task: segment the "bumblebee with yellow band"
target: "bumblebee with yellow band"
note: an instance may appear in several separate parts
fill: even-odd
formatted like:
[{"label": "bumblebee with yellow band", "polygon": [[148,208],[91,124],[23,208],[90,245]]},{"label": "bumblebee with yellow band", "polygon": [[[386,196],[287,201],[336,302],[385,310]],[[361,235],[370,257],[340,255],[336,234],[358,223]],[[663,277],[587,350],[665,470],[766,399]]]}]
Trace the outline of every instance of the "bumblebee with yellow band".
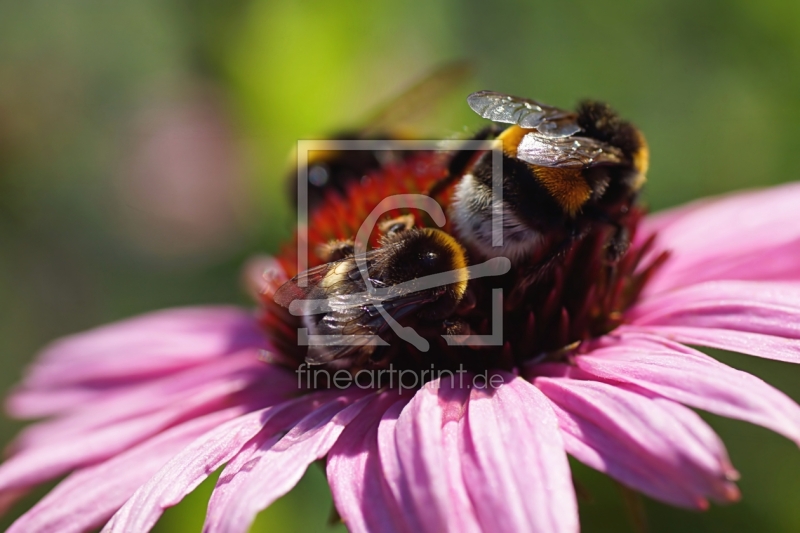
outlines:
[{"label": "bumblebee with yellow band", "polygon": [[447,180],[434,189],[433,194],[441,191],[446,183],[459,180],[454,192],[451,214],[457,237],[472,250],[485,257],[506,256],[516,264],[521,264],[549,249],[552,253],[567,249],[569,243],[582,237],[596,224],[607,224],[614,230],[607,245],[609,261],[615,260],[627,249],[629,237],[618,222],[627,212],[645,181],[649,157],[646,141],[637,128],[622,119],[606,104],[589,101],[581,103],[575,112],[566,111],[531,100],[489,91],[481,91],[468,96],[468,104],[477,114],[496,123],[513,124],[504,129],[494,124],[474,137],[484,139],[493,137],[502,141],[503,157],[502,184],[503,247],[492,247],[492,152],[462,152],[453,157]]},{"label": "bumblebee with yellow band", "polygon": [[[436,274],[457,272],[457,280],[446,285],[414,291],[379,303],[395,319],[406,325],[414,325],[420,322],[439,322],[443,328],[449,326],[443,321],[452,315],[464,301],[468,285],[466,269],[468,263],[464,249],[451,235],[438,229],[414,227],[413,217],[406,216],[383,222],[379,227],[383,231],[378,247],[366,252],[364,257],[370,281],[374,287],[390,287]],[[312,335],[362,336],[362,342],[355,340],[351,344],[332,346],[310,346],[306,359],[307,364],[326,364],[345,367],[360,367],[370,361],[376,349],[376,345],[367,343],[363,336],[392,334],[389,325],[375,308],[375,302],[367,302],[357,305],[337,304],[337,296],[346,296],[365,292],[367,288],[351,248],[342,252],[343,257],[303,272],[280,287],[274,297],[276,303],[288,308],[293,300],[329,300],[332,307],[327,313],[303,317],[304,324]]]}]

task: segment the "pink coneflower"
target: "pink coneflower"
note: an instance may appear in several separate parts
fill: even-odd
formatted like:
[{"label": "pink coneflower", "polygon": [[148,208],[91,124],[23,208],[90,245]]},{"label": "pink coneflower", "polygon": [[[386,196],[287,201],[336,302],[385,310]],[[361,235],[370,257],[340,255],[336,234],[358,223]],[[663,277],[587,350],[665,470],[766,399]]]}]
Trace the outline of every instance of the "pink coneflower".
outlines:
[{"label": "pink coneflower", "polygon": [[[11,446],[11,455],[0,468],[0,498],[9,501],[32,486],[68,474],[66,478],[10,528],[11,532],[82,531],[107,524],[105,531],[145,531],[216,469],[223,468],[207,509],[206,531],[246,532],[258,512],[289,491],[311,463],[323,457],[336,508],[350,531],[578,531],[578,512],[566,454],[655,499],[691,509],[738,500],[737,475],[718,436],[688,406],[762,425],[800,443],[800,408],[784,394],[755,377],[722,364],[682,343],[725,349],[788,362],[800,362],[800,228],[796,216],[800,184],[699,202],[641,220],[631,250],[614,270],[597,276],[597,242],[587,238],[566,260],[545,292],[533,294],[531,304],[508,310],[508,341],[491,364],[477,356],[469,362],[468,379],[484,367],[500,386],[469,388],[444,377],[402,394],[395,389],[308,389],[293,371],[292,332],[273,305],[258,314],[225,306],[161,311],[59,340],[44,351],[8,402],[8,410],[16,417],[49,417],[27,428]],[[277,281],[285,279],[285,260],[268,268]],[[253,282],[268,293],[277,282],[258,278]]]}]

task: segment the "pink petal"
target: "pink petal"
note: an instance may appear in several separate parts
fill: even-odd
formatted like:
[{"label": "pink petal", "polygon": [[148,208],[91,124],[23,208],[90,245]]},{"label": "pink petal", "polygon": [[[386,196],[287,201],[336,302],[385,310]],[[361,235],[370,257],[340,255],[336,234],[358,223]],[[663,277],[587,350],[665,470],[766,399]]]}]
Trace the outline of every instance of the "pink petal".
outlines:
[{"label": "pink petal", "polygon": [[[395,452],[398,459],[390,461],[400,467],[387,472],[387,476],[399,476],[392,480],[394,486],[400,487],[399,497],[405,514],[414,516],[422,531],[481,531],[461,475],[461,465],[457,452],[454,458],[445,454],[444,440],[445,408],[452,419],[448,421],[450,446],[458,450],[458,426],[460,417],[469,394],[468,389],[456,389],[449,379],[431,381],[419,391],[401,413],[394,428]],[[386,446],[383,453],[390,453],[390,446]]]},{"label": "pink petal", "polygon": [[300,479],[309,465],[326,454],[344,429],[375,396],[371,396],[352,402],[358,392],[354,392],[348,396],[344,395],[312,412],[284,436],[268,434],[258,434],[223,470],[210,501],[204,531],[245,533],[250,527],[257,513],[288,492]]},{"label": "pink petal", "polygon": [[662,398],[652,399],[617,386],[591,381],[541,377],[534,382],[554,403],[568,452],[583,462],[650,496],[674,505],[703,509],[707,507],[706,495],[720,502],[735,501],[739,496],[738,489],[730,480],[736,476],[722,444],[710,428],[694,413],[678,404]]},{"label": "pink petal", "polygon": [[272,434],[292,426],[320,405],[320,401],[335,397],[334,393],[325,392],[320,394],[310,394],[295,400],[249,413],[232,420],[201,436],[169,460],[160,470],[147,480],[114,516],[103,530],[110,532],[137,531],[147,531],[151,529],[166,508],[176,505],[213,472],[239,452],[243,445],[261,431]]},{"label": "pink petal", "polygon": [[[5,408],[9,416],[20,419],[29,419],[40,418],[63,414],[79,407],[89,405],[105,397],[115,397],[113,386],[105,390],[78,386],[62,389],[13,389],[7,400]],[[129,387],[122,387],[119,389],[124,390]]]},{"label": "pink petal", "polygon": [[729,367],[695,350],[653,335],[625,334],[615,338],[606,338],[601,345],[588,354],[575,357],[575,364],[598,380],[632,384],[670,399],[724,416],[743,420],[766,427],[784,435],[796,442],[800,442],[800,406],[784,394],[756,377]]},{"label": "pink petal", "polygon": [[464,466],[461,455],[462,439],[462,420],[465,410],[467,398],[461,398],[461,390],[455,389],[449,392],[445,389],[439,399],[443,412],[442,442],[444,462],[443,467],[446,471],[452,504],[453,508],[459,511],[459,516],[453,517],[453,523],[456,531],[480,531],[479,523],[462,475]]},{"label": "pink petal", "polygon": [[[715,311],[726,311],[729,307],[738,315],[750,306],[756,309],[788,309],[796,312],[800,307],[800,283],[792,282],[748,281],[730,280],[726,281],[711,281],[680,288],[643,299],[627,312],[626,316],[634,323],[643,324],[659,324],[686,323],[679,318],[688,313],[695,320],[703,320],[708,313],[713,316]],[[768,312],[755,312],[741,320],[746,323],[760,319],[764,315],[770,316]],[[794,327],[794,332],[800,332],[800,325]]]},{"label": "pink petal", "polygon": [[634,240],[634,245],[642,245],[653,233],[658,233],[664,228],[668,227],[697,210],[715,202],[715,198],[703,198],[676,207],[672,207],[663,211],[659,211],[648,215],[639,224]]},{"label": "pink petal", "polygon": [[702,283],[663,293],[645,299],[629,311],[627,319],[634,326],[633,330],[646,330],[678,341],[736,351],[753,355],[800,364],[800,283],[783,282],[718,281]]},{"label": "pink petal", "polygon": [[800,363],[796,340],[754,333],[713,328],[699,328],[675,326],[630,326],[620,330],[624,332],[649,334],[687,344],[721,349],[789,363]]},{"label": "pink petal", "polygon": [[[657,220],[650,225],[658,232],[653,254],[670,249],[672,256],[646,287],[646,294],[653,294],[677,287],[710,280],[731,279],[800,279],[800,226],[797,222],[797,207],[800,203],[800,184],[793,183],[763,190],[729,195],[713,201],[707,200],[681,208],[680,216],[662,215],[662,221]],[[648,230],[645,222],[639,240],[647,238]]]},{"label": "pink petal", "polygon": [[115,394],[104,395],[82,406],[74,412],[53,420],[32,425],[21,433],[14,442],[15,449],[25,449],[42,445],[48,446],[54,442],[95,431],[105,426],[180,404],[207,389],[233,387],[237,390],[258,382],[265,402],[271,398],[278,399],[296,390],[296,380],[292,373],[280,368],[257,361],[257,353],[251,350],[236,354],[156,380],[122,390]]},{"label": "pink petal", "polygon": [[242,408],[238,407],[206,415],[174,427],[135,447],[102,463],[76,472],[69,476],[10,527],[8,533],[22,533],[36,531],[56,531],[64,533],[86,531],[100,526],[154,473],[175,454],[200,435],[241,413]]},{"label": "pink petal", "polygon": [[[108,411],[118,412],[121,407],[127,410],[148,410],[155,404],[170,403],[171,395],[178,395],[206,385],[223,376],[250,371],[255,372],[268,369],[266,365],[258,360],[258,351],[251,349],[217,359],[203,361],[197,365],[131,384],[113,387],[106,390],[78,385],[61,389],[45,388],[23,389],[13,391],[7,402],[7,409],[15,417],[37,417],[69,411],[81,410],[95,414],[101,405],[113,406]],[[69,406],[59,402],[65,393],[70,393],[85,390],[88,394],[74,396],[80,401]]]},{"label": "pink petal", "polygon": [[0,491],[34,485],[65,473],[71,470],[107,459],[180,422],[218,410],[228,406],[230,395],[241,387],[241,383],[222,383],[199,392],[175,406],[99,428],[95,431],[78,434],[66,439],[24,450],[0,465]]},{"label": "pink petal", "polygon": [[395,438],[396,427],[400,415],[406,404],[397,402],[384,413],[378,427],[378,448],[383,476],[388,487],[398,505],[402,506],[400,511],[408,524],[407,528],[412,532],[423,531],[424,525],[411,506],[400,503],[412,501],[408,484],[403,482],[405,474],[402,467],[397,449],[397,442]]},{"label": "pink petal", "polygon": [[175,309],[156,312],[98,328],[58,340],[44,350],[24,381],[24,388],[62,388],[77,384],[118,385],[185,367],[252,347],[262,348],[267,346],[265,334],[250,313],[233,307],[197,307]]},{"label": "pink petal", "polygon": [[484,530],[500,532],[577,532],[579,528],[577,506],[568,464],[556,417],[548,400],[537,388],[523,379],[501,372],[504,383],[494,390],[472,389],[464,421],[463,472],[465,481],[478,517]]},{"label": "pink petal", "polygon": [[327,476],[336,506],[350,533],[369,532],[384,532],[388,533],[414,531],[409,526],[382,474],[377,443],[379,422],[387,409],[393,405],[397,405],[397,409],[402,408],[408,400],[400,399],[392,390],[382,394],[362,411],[356,419],[347,426],[328,454],[327,467]]}]

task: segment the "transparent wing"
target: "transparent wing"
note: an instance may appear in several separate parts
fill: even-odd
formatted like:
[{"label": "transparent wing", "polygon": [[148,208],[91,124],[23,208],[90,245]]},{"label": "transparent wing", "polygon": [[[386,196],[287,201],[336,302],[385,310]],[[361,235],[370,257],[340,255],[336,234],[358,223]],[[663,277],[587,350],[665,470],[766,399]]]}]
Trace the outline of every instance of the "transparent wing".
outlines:
[{"label": "transparent wing", "polygon": [[394,98],[371,116],[366,122],[366,126],[362,128],[361,136],[368,138],[377,134],[410,128],[416,130],[414,126],[427,119],[433,114],[462,86],[468,81],[472,74],[472,65],[465,61],[457,61],[442,65]]},{"label": "transparent wing", "polygon": [[[367,294],[367,287],[358,265],[361,260],[365,261],[370,283],[375,288],[385,287],[386,283],[376,277],[375,272],[381,272],[381,266],[391,254],[393,250],[401,245],[400,241],[383,240],[380,247],[369,250],[363,254],[351,256],[312,268],[295,276],[279,288],[274,295],[274,300],[277,304],[289,308],[295,300],[325,300],[329,302],[328,307],[339,309],[347,307],[354,307],[363,303],[380,302]],[[356,294],[364,295],[360,298],[351,298]]]},{"label": "transparent wing", "polygon": [[522,98],[491,91],[480,91],[470,95],[467,99],[469,106],[481,117],[497,122],[515,124],[527,129],[535,129],[547,137],[567,137],[576,133],[582,129],[577,123],[577,117],[576,113],[545,105],[530,99]]},{"label": "transparent wing", "polygon": [[[278,304],[288,308],[294,300],[311,300],[324,299],[332,295],[341,293],[348,290],[364,291],[364,284],[360,277],[354,278],[351,274],[353,270],[359,274],[355,261],[351,257],[342,260],[328,263],[312,268],[297,275],[285,283],[275,292],[274,301]],[[350,287],[355,283],[361,280],[361,287]]]},{"label": "transparent wing", "polygon": [[389,325],[375,305],[379,305],[397,321],[412,314],[422,306],[435,300],[440,294],[435,291],[425,291],[374,304],[367,304],[357,307],[348,307],[328,312],[318,321],[310,320],[306,322],[310,333],[316,335],[324,335],[330,338],[341,337],[341,342],[335,344],[319,346],[310,346],[306,361],[310,364],[322,364],[350,356],[368,346],[368,335],[380,336],[389,331]]},{"label": "transparent wing", "polygon": [[[441,295],[441,290],[424,290],[384,300],[369,294],[354,257],[350,257],[343,260],[315,267],[294,277],[279,288],[274,297],[275,302],[287,308],[296,300],[325,300],[328,306],[319,312],[305,317],[304,322],[311,335],[336,336],[362,336],[354,339],[345,338],[347,345],[310,346],[307,358],[308,364],[321,364],[352,355],[367,346],[366,335],[378,335],[388,330],[388,324],[376,306],[380,306],[397,321],[412,314],[422,306],[435,300]],[[382,249],[374,249],[365,254],[368,271],[378,258]],[[370,281],[375,288],[384,288],[388,286],[381,280],[370,277]]]},{"label": "transparent wing", "polygon": [[615,147],[597,140],[585,137],[576,137],[556,138],[539,135],[535,133],[530,133],[521,140],[517,150],[517,157],[521,160],[531,164],[548,167],[582,168],[605,164],[610,165],[623,163],[625,158],[621,150]]}]

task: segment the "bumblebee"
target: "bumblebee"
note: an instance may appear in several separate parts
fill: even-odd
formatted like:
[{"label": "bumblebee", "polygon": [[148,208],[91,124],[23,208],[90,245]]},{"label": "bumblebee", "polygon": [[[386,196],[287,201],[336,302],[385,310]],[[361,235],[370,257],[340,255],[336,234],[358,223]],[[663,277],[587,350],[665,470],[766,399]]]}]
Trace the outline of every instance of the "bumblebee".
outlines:
[{"label": "bumblebee", "polygon": [[[353,254],[352,241],[339,241],[322,250],[329,257],[342,257],[294,276],[275,292],[274,302],[301,316],[309,334],[347,342],[341,345],[309,345],[306,362],[312,365],[326,364],[339,367],[362,367],[376,364],[375,355],[377,344],[369,340],[368,336],[379,336],[390,333],[390,319],[405,328],[440,323],[457,309],[467,292],[466,251],[452,236],[438,229],[413,227],[413,218],[401,217],[378,226],[383,232],[378,246],[359,256]],[[447,274],[448,284],[428,287],[422,279],[435,274]],[[362,273],[359,263],[365,266],[366,280]]]},{"label": "bumblebee", "polygon": [[573,113],[531,100],[489,91],[470,94],[467,100],[470,107],[479,115],[496,123],[512,125],[504,128],[495,123],[477,134],[474,139],[496,138],[502,142],[502,247],[492,247],[492,208],[501,200],[493,196],[492,152],[457,152],[450,161],[448,176],[432,190],[432,194],[442,191],[453,181],[458,180],[452,199],[451,217],[457,237],[478,255],[486,257],[507,256],[516,266],[536,257],[556,257],[598,224],[605,224],[613,229],[606,245],[608,260],[615,261],[627,250],[630,238],[620,221],[629,210],[646,178],[649,156],[647,144],[641,132],[605,104],[584,100]]}]

